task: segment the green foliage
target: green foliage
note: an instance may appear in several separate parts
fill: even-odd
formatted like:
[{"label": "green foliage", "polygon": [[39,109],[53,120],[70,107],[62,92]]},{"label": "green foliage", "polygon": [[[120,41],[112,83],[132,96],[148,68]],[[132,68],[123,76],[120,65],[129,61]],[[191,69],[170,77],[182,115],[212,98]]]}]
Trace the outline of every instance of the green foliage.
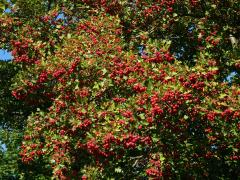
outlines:
[{"label": "green foliage", "polygon": [[[11,63],[1,62],[0,67],[1,78],[0,85],[0,114],[2,129],[2,141],[8,148],[2,151],[1,157],[9,163],[0,166],[1,172],[6,178],[17,176],[21,179],[86,179],[140,179],[144,178],[157,179],[215,179],[236,179],[239,175],[240,146],[239,75],[235,76],[231,84],[224,81],[231,72],[240,73],[239,52],[239,4],[237,0],[217,1],[200,1],[196,0],[182,1],[151,0],[141,1],[130,1],[126,0],[116,1],[87,0],[83,1],[61,0],[63,1],[16,0],[7,5],[12,13],[0,15],[0,37],[1,47],[11,50],[15,60]],[[60,12],[63,19],[57,19]],[[13,155],[19,152],[21,157]],[[6,171],[10,166],[13,171]]]},{"label": "green foliage", "polygon": [[10,128],[15,129],[15,128],[19,129],[20,127],[20,129],[25,125],[21,122],[28,116],[24,116],[24,112],[26,112],[27,111],[23,109],[23,103],[18,101],[12,96],[11,92],[10,87],[12,83],[12,79],[18,71],[18,67],[14,65],[10,62],[6,62],[2,61],[0,63],[0,74],[1,78],[0,83],[0,120],[1,118],[0,126],[6,128],[6,129]]},{"label": "green foliage", "polygon": [[24,18],[33,18],[37,16],[44,15],[47,11],[47,6],[46,1],[38,0],[30,0],[32,1],[26,0],[17,0],[14,4],[15,8],[14,6],[17,16]]},{"label": "green foliage", "polygon": [[1,0],[0,3],[0,14],[2,14],[5,10],[8,4],[9,3],[5,0]]},{"label": "green foliage", "polygon": [[18,166],[18,162],[20,158],[19,155],[20,148],[19,147],[21,143],[21,138],[22,134],[20,131],[12,130],[14,131],[8,130],[6,130],[1,128],[0,133],[0,137],[1,141],[0,142],[1,146],[0,151],[0,175],[1,179],[18,179],[20,174]]}]

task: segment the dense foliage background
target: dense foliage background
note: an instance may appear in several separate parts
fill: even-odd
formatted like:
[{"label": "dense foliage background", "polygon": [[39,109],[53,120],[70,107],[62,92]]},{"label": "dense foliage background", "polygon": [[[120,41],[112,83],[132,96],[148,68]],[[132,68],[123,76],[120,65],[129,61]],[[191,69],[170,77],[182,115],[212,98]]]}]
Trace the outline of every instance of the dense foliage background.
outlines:
[{"label": "dense foliage background", "polygon": [[11,51],[14,60],[0,62],[0,140],[1,146],[0,175],[1,179],[120,179],[238,179],[240,170],[240,90],[239,86],[240,60],[239,42],[240,36],[240,4],[238,0],[214,1],[191,0],[187,1],[175,0],[83,0],[79,1],[73,0],[0,0],[0,49]]}]

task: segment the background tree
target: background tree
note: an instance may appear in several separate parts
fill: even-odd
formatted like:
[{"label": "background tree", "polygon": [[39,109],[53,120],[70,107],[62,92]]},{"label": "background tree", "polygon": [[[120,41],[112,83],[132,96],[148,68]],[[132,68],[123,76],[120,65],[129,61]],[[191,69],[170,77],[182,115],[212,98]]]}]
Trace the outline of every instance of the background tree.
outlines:
[{"label": "background tree", "polygon": [[[52,176],[62,179],[68,178],[77,179],[84,175],[93,178],[142,178],[146,177],[159,178],[192,178],[196,177],[207,178],[237,178],[239,174],[239,63],[239,47],[237,41],[239,37],[239,3],[233,0],[224,2],[216,1],[167,1],[163,0],[141,1],[93,1],[89,0],[79,1],[38,1],[18,0],[3,3],[12,10],[7,14],[2,14],[0,27],[1,31],[0,39],[2,47],[11,51],[14,56],[14,65],[20,69],[12,74],[8,72],[7,79],[11,79],[12,93],[26,108],[28,118],[26,127],[23,123],[17,124],[24,128],[24,138],[21,148],[23,178],[48,178]],[[223,81],[232,71],[237,74],[231,85]],[[2,94],[6,94],[10,91],[6,89]],[[10,113],[14,113],[10,105]]]}]

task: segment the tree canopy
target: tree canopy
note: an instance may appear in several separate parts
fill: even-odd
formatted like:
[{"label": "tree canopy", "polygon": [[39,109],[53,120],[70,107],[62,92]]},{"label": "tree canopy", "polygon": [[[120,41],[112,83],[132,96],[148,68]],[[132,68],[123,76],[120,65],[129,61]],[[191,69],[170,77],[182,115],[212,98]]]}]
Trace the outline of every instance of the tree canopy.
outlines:
[{"label": "tree canopy", "polygon": [[[5,171],[4,176],[19,179],[112,179],[203,179],[238,179],[240,170],[240,98],[239,78],[240,68],[239,50],[240,20],[240,4],[238,0],[212,1],[191,0],[187,1],[168,0],[93,0],[50,0],[46,1],[32,0],[4,1],[0,2],[0,47],[11,51],[14,58],[12,62],[2,62],[0,66],[1,70],[0,90],[1,126],[5,134],[11,133],[5,141],[1,140],[8,148],[2,151],[2,157],[9,160],[9,151],[16,154],[14,161],[4,166],[0,162],[0,171]],[[14,166],[15,171],[6,171],[9,166]],[[235,74],[231,81],[227,80],[231,73]]]}]

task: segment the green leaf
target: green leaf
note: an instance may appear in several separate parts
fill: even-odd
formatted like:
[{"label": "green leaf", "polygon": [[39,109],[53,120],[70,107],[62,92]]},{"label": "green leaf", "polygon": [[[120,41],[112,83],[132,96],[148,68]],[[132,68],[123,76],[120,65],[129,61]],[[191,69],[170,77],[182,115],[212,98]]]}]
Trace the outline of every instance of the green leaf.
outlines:
[{"label": "green leaf", "polygon": [[115,168],[115,172],[118,173],[119,173],[123,172],[121,168],[120,167],[116,167],[118,168]]},{"label": "green leaf", "polygon": [[5,9],[5,5],[2,3],[0,3],[0,8],[2,11],[2,13]]},{"label": "green leaf", "polygon": [[67,37],[69,40],[72,36],[72,34],[68,33],[67,36]]},{"label": "green leaf", "polygon": [[138,115],[140,116],[139,117],[143,120],[145,119],[145,115],[146,114],[142,113]]},{"label": "green leaf", "polygon": [[165,159],[164,155],[161,153],[160,154],[160,159],[161,163],[163,163]]},{"label": "green leaf", "polygon": [[105,67],[102,71],[103,73],[104,76],[107,72],[107,71]]},{"label": "green leaf", "polygon": [[100,84],[96,83],[95,84],[93,87],[93,89],[98,90],[100,89],[99,85]]}]

